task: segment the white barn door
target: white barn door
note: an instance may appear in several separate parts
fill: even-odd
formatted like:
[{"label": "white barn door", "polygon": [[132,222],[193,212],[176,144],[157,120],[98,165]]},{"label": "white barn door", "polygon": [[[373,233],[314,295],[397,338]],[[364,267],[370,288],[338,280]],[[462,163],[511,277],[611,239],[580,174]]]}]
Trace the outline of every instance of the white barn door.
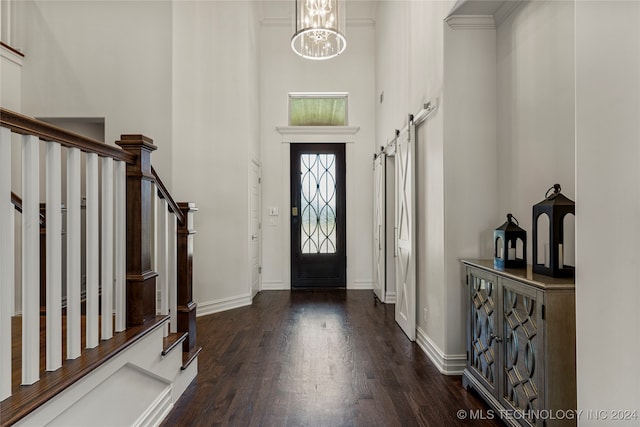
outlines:
[{"label": "white barn door", "polygon": [[385,208],[386,204],[385,184],[386,180],[386,155],[381,152],[374,160],[374,200],[373,223],[373,233],[374,241],[373,250],[374,272],[374,293],[381,302],[385,303],[386,289],[386,241],[385,237],[386,229],[386,212]]},{"label": "white barn door", "polygon": [[415,341],[416,321],[416,272],[415,211],[416,207],[415,198],[415,126],[410,122],[400,133],[397,139],[395,156],[396,168],[396,285],[397,300],[395,307],[395,318],[397,322],[411,341]]}]

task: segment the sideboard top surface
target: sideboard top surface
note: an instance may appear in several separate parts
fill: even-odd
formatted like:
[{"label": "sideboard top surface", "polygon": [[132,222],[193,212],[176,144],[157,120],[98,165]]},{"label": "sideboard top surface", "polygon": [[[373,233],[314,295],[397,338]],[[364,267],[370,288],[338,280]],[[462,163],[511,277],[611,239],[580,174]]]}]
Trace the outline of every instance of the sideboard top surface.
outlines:
[{"label": "sideboard top surface", "polygon": [[497,274],[515,280],[546,290],[559,290],[564,289],[571,290],[575,290],[575,278],[557,278],[533,273],[531,265],[527,265],[526,269],[516,269],[512,268],[498,269],[494,267],[493,259],[463,259],[462,262],[467,265],[482,269],[494,274]]}]

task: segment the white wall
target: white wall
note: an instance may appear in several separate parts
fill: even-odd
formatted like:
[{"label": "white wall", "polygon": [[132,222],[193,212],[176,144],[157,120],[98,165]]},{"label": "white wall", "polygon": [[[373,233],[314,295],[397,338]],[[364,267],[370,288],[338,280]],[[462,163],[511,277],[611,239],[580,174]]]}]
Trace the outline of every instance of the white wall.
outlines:
[{"label": "white wall", "polygon": [[17,112],[21,112],[21,77],[23,58],[1,45],[0,50],[0,106]]},{"label": "white wall", "polygon": [[198,304],[198,315],[250,303],[249,250],[249,158],[259,158],[260,95],[258,85],[260,66],[258,59],[259,46],[256,40],[257,19],[255,2],[193,1],[173,3],[173,147],[172,155],[174,191],[181,199],[195,202],[200,210],[195,215],[194,260],[194,298]]},{"label": "white wall", "polygon": [[574,5],[572,1],[526,2],[497,28],[498,104],[498,215],[495,219],[495,228],[505,222],[507,213],[512,213],[527,232],[527,250],[528,262],[532,264],[532,206],[544,199],[545,192],[556,183],[561,184],[563,194],[575,201],[574,93]]},{"label": "white wall", "polygon": [[25,54],[22,81],[22,109],[25,114],[36,117],[99,117],[105,119],[105,141],[110,144],[126,133],[143,134],[152,138],[159,148],[152,156],[154,165],[167,186],[171,189],[171,3],[164,1],[52,1],[26,1],[21,3],[19,38]]},{"label": "white wall", "polygon": [[[442,349],[448,355],[457,356],[460,362],[465,353],[466,313],[464,309],[467,290],[461,272],[460,258],[488,258],[492,256],[493,231],[496,227],[497,185],[499,167],[496,160],[496,30],[482,25],[469,27],[444,24],[444,142],[443,147],[444,173],[444,240],[445,262],[444,315],[439,319],[446,334]],[[427,324],[427,332],[431,333],[433,326]],[[474,23],[476,18],[470,18]]]},{"label": "white wall", "polygon": [[[635,363],[640,352],[640,295],[638,262],[640,255],[638,244],[640,209],[640,79],[640,2],[586,2],[578,1],[575,6],[576,97],[576,180],[577,204],[576,208],[577,246],[577,354],[578,408],[584,410],[640,410],[640,376]],[[609,425],[609,421],[584,420],[581,425]]]},{"label": "white wall", "polygon": [[[572,2],[526,2],[496,27],[492,16],[470,16],[449,24],[443,22],[454,2],[380,2],[377,9],[376,32],[377,47],[376,56],[377,92],[385,91],[385,102],[377,108],[377,145],[384,144],[403,123],[407,112],[418,112],[423,102],[439,100],[439,110],[418,129],[418,326],[434,349],[460,363],[464,350],[465,311],[460,258],[492,257],[492,234],[510,212],[517,216],[524,228],[531,232],[531,206],[543,198],[546,188],[559,181],[566,195],[574,199],[573,96]],[[477,10],[486,9],[490,15],[496,8],[489,2]]]},{"label": "white wall", "polygon": [[[375,121],[374,116],[374,31],[372,23],[351,24],[347,22],[346,35],[348,42],[346,51],[338,57],[325,61],[309,61],[298,56],[290,49],[291,23],[287,20],[265,20],[261,27],[261,149],[263,176],[262,218],[263,222],[263,289],[290,289],[289,145],[282,141],[290,139],[276,131],[276,126],[288,125],[288,92],[349,92],[349,125],[361,127],[358,133],[347,138],[346,153],[347,253],[347,288],[372,288],[373,279],[372,252],[372,232],[373,184],[372,157],[374,150]],[[278,207],[280,214],[276,218],[266,214],[269,207]]]}]

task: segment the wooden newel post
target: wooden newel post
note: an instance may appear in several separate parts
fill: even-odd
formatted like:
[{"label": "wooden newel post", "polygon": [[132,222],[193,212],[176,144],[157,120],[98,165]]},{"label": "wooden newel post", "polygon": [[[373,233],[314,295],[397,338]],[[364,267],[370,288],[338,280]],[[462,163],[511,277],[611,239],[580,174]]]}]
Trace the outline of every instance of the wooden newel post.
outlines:
[{"label": "wooden newel post", "polygon": [[177,287],[178,332],[188,332],[188,336],[183,345],[183,352],[190,352],[196,345],[196,304],[193,300],[192,293],[193,246],[193,236],[196,232],[193,228],[193,214],[198,210],[194,203],[178,203],[184,219],[183,223],[178,222],[177,235]]},{"label": "wooden newel post", "polygon": [[121,140],[116,142],[122,149],[136,155],[136,164],[127,164],[126,171],[126,286],[127,326],[139,325],[156,316],[156,281],[157,273],[151,270],[151,238],[152,232],[151,221],[152,185],[154,178],[151,172],[151,152],[157,149],[150,138],[140,135],[121,135]]}]

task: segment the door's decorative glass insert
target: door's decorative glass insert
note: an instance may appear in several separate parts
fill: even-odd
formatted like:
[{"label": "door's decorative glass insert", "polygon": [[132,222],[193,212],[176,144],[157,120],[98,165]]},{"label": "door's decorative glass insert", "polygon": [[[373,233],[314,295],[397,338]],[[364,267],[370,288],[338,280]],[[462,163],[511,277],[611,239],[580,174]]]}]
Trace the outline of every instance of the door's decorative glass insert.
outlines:
[{"label": "door's decorative glass insert", "polygon": [[[538,407],[537,401],[538,393],[535,380],[536,358],[535,350],[537,339],[536,310],[536,302],[534,298],[520,294],[511,289],[504,288],[504,333],[506,338],[505,343],[505,399],[518,409],[525,411],[529,414],[534,414]],[[534,425],[536,420],[530,420]]]},{"label": "door's decorative glass insert", "polygon": [[495,378],[495,360],[494,339],[495,335],[494,322],[495,313],[494,308],[494,284],[490,281],[480,277],[475,276],[471,276],[472,294],[472,310],[473,314],[472,341],[472,365],[485,379],[489,384],[493,385]]},{"label": "door's decorative glass insert", "polygon": [[300,158],[301,176],[301,249],[303,254],[320,253],[331,254],[336,253],[336,182],[335,178],[336,156],[332,154],[302,154]]}]

